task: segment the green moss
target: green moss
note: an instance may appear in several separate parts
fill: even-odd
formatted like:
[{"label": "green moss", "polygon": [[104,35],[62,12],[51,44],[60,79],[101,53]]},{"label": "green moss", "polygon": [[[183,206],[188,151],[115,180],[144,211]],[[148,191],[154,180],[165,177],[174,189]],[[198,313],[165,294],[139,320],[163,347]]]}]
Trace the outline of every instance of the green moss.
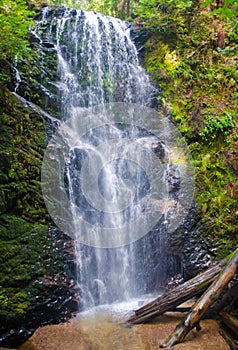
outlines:
[{"label": "green moss", "polygon": [[41,117],[23,106],[21,102],[4,87],[2,85],[1,90],[2,91],[0,104],[3,112],[0,122],[3,132],[3,138],[4,142],[1,145],[0,176],[1,181],[0,188],[0,213],[9,213],[21,216],[22,218],[32,222],[37,221],[45,222],[46,212],[40,188],[40,180],[41,164],[44,152],[45,142],[45,131],[43,121]]},{"label": "green moss", "polygon": [[186,24],[186,31],[182,31],[178,28],[175,16],[178,10],[172,6],[167,14],[168,20],[168,28],[164,33],[160,30],[161,20],[157,22],[158,27],[155,33],[148,42],[145,58],[145,65],[155,82],[159,84],[162,89],[163,96],[161,106],[163,108],[170,109],[171,117],[185,137],[192,154],[196,171],[196,187],[195,198],[201,210],[204,222],[209,226],[209,232],[214,238],[214,244],[217,248],[217,256],[222,257],[231,251],[238,242],[238,218],[236,214],[238,210],[238,166],[237,123],[238,119],[237,110],[237,94],[236,90],[237,68],[234,51],[229,50],[229,55],[225,55],[219,48],[218,38],[222,36],[227,47],[232,47],[238,36],[229,36],[232,30],[228,21],[224,21],[213,17],[207,8],[202,10],[197,4],[189,12],[179,11],[180,21]]},{"label": "green moss", "polygon": [[45,130],[43,121],[39,115],[25,107],[16,97],[11,94],[5,86],[0,87],[0,104],[2,112],[0,118],[1,135],[0,180],[0,263],[1,267],[0,276],[0,321],[1,325],[12,322],[24,316],[29,309],[36,303],[35,298],[39,287],[36,281],[40,281],[46,275],[53,275],[60,270],[59,264],[52,260],[55,255],[53,246],[55,242],[47,227],[42,225],[49,220],[42,196],[40,181],[41,164],[45,146]]},{"label": "green moss", "polygon": [[25,314],[30,304],[30,302],[26,293],[22,292],[17,292],[19,293],[13,294],[10,290],[9,294],[9,289],[5,289],[1,287],[0,288],[0,304],[1,308],[0,319],[4,319],[8,323],[12,318],[16,318]]},{"label": "green moss", "polygon": [[0,262],[1,266],[0,277],[0,319],[1,323],[13,321],[19,317],[23,317],[36,303],[35,297],[40,293],[38,289],[42,288],[42,299],[44,291],[40,282],[44,276],[51,276],[57,273],[63,269],[63,264],[61,259],[57,260],[57,246],[61,243],[55,241],[55,237],[50,233],[47,226],[30,224],[17,217],[13,217],[8,216],[7,220],[0,217],[0,222],[4,221],[4,226],[0,225]]}]

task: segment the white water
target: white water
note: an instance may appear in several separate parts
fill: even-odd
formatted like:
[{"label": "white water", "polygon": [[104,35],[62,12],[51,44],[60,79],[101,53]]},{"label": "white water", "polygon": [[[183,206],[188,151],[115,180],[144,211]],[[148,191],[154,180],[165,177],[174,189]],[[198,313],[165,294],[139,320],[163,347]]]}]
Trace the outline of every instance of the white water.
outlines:
[{"label": "white water", "polygon": [[156,294],[147,294],[145,295],[141,295],[140,298],[131,298],[130,300],[111,304],[105,304],[96,306],[79,313],[78,316],[79,319],[91,319],[96,318],[100,315],[106,316],[112,321],[125,321],[133,314],[133,310],[135,310],[150,302],[160,295]]},{"label": "white water", "polygon": [[[140,65],[136,48],[130,37],[130,27],[127,23],[115,18],[108,17],[92,12],[83,12],[70,9],[59,10],[52,14],[52,8],[44,8],[42,17],[33,33],[39,40],[42,45],[47,40],[52,43],[57,51],[58,69],[59,81],[52,82],[59,90],[59,94],[61,94],[62,108],[62,113],[64,118],[70,117],[75,107],[85,107],[102,104],[114,101],[133,102],[150,106],[151,101],[154,97],[156,91],[150,82],[149,78],[145,71]],[[47,24],[47,30],[44,29]]]}]

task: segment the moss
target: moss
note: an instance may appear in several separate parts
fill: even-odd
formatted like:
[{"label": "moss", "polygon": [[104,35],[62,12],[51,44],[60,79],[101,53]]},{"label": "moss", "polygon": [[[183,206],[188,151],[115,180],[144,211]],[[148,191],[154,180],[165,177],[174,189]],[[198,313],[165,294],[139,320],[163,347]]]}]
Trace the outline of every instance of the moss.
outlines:
[{"label": "moss", "polygon": [[0,262],[1,266],[0,277],[0,334],[3,330],[2,326],[10,325],[23,317],[36,303],[35,297],[38,293],[38,282],[46,275],[52,275],[61,269],[60,263],[54,261],[55,252],[53,247],[54,239],[44,224],[50,222],[41,193],[40,180],[41,164],[45,146],[45,129],[43,121],[39,115],[25,107],[4,85],[0,87],[0,104],[2,112],[0,118],[1,135],[0,182]]},{"label": "moss", "polygon": [[44,152],[45,142],[45,131],[43,121],[41,117],[23,106],[21,102],[4,87],[2,86],[1,100],[0,103],[2,111],[2,115],[0,121],[2,129],[3,141],[1,145],[0,176],[1,181],[0,188],[0,214],[7,213],[18,215],[27,220],[33,222],[37,220],[43,222],[47,213],[45,209],[43,200],[40,189],[40,178],[41,164]]},{"label": "moss", "polygon": [[[33,308],[36,303],[36,296],[40,293],[39,290],[45,291],[41,284],[42,279],[46,276],[53,276],[64,268],[61,257],[57,259],[58,249],[58,245],[62,244],[49,230],[47,226],[39,225],[33,225],[17,217],[12,217],[14,224],[10,221],[10,217],[8,216],[4,226],[0,225],[0,262],[1,266],[0,277],[0,320],[2,325],[6,322],[12,322],[20,317],[23,317],[29,310]],[[59,251],[64,250],[61,246]],[[0,222],[2,221],[0,216]]]},{"label": "moss", "polygon": [[[230,37],[232,30],[229,23],[211,15],[208,9],[201,10],[200,5],[196,5],[188,12],[179,12],[180,20],[186,24],[186,31],[179,30],[175,20],[176,8],[171,7],[169,13],[167,13],[169,30],[163,33],[160,29],[160,21],[155,33],[148,42],[145,58],[145,65],[154,81],[160,85],[163,96],[161,104],[162,109],[170,110],[171,117],[186,139],[192,154],[196,171],[196,188],[195,199],[198,203],[202,213],[203,219],[209,227],[209,234],[214,237],[217,258],[223,257],[238,244],[238,218],[236,214],[238,210],[238,169],[236,165],[238,157],[237,136],[237,123],[238,119],[237,110],[237,94],[235,84],[237,77],[237,66],[235,58],[235,52],[229,50],[229,55],[225,55],[219,48],[219,36],[223,34],[226,47],[233,47],[237,37],[234,32]],[[171,31],[171,36],[167,34]]]}]

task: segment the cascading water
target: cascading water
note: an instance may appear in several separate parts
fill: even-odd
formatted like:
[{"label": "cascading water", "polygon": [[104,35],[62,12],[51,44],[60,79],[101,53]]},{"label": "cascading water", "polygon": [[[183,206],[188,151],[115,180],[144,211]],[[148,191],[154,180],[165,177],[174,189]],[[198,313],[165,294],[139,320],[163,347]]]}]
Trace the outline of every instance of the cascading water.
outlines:
[{"label": "cascading water", "polygon": [[55,13],[53,8],[44,8],[41,19],[33,33],[44,47],[44,42],[52,43],[52,48],[57,51],[57,59],[58,81],[51,81],[50,84],[52,84],[57,88],[61,103],[61,113],[65,119],[71,117],[72,111],[75,107],[85,107],[108,103],[114,101],[133,102],[150,106],[155,96],[156,91],[150,82],[149,78],[145,71],[139,64],[137,50],[130,37],[130,25],[118,19],[105,16],[91,12],[77,11],[73,9],[67,9],[60,7]]},{"label": "cascading water", "polygon": [[[140,124],[134,122],[151,116],[146,107],[137,108],[137,104],[150,107],[155,99],[156,92],[143,68],[139,64],[137,50],[130,37],[130,26],[121,20],[104,16],[97,13],[78,11],[61,7],[57,9],[46,7],[33,33],[37,39],[42,50],[46,42],[57,55],[57,79],[48,80],[47,84],[56,90],[57,99],[60,104],[61,119],[68,122],[66,130],[61,138],[63,147],[66,151],[63,161],[63,182],[66,189],[70,209],[67,213],[67,224],[66,233],[71,232],[75,239],[83,243],[76,243],[76,249],[78,268],[78,280],[83,292],[82,296],[86,307],[94,305],[128,299],[154,290],[157,283],[166,278],[166,263],[165,240],[167,224],[166,217],[166,210],[160,208],[161,215],[159,220],[145,228],[151,232],[144,237],[136,232],[145,227],[145,205],[151,202],[151,190],[160,184],[159,195],[154,195],[153,200],[157,206],[177,201],[177,193],[180,189],[180,174],[171,163],[170,151],[166,145],[166,138],[169,144],[170,135],[164,133],[166,126],[160,122],[159,139]],[[160,163],[160,170],[154,170],[152,166],[155,153]],[[126,238],[121,239],[123,225],[131,222],[123,232]],[[143,170],[148,164],[152,178]],[[156,180],[156,185],[151,185],[151,178]],[[119,118],[114,120],[115,113]],[[91,113],[87,108],[92,107]]]}]

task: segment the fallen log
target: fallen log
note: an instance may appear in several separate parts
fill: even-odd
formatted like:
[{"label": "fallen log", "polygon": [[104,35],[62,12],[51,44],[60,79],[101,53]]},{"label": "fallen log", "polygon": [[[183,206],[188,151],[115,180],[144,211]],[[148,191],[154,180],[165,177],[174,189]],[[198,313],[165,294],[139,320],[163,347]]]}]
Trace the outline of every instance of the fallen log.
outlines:
[{"label": "fallen log", "polygon": [[222,329],[220,332],[221,335],[225,340],[229,346],[231,350],[238,350],[238,344],[236,344],[234,340],[230,335],[229,333]]},{"label": "fallen log", "polygon": [[238,265],[238,248],[229,258],[226,265],[208,289],[198,300],[194,305],[184,320],[179,324],[177,326],[174,331],[166,341],[166,342],[159,347],[164,348],[170,348],[174,345],[183,341],[185,337],[191,329],[198,325],[201,318],[207,309],[209,307],[216,301],[221,294],[223,290],[235,275]]},{"label": "fallen log", "polygon": [[174,307],[176,308],[172,308],[168,311],[173,312],[184,313],[190,311],[191,307]]},{"label": "fallen log", "polygon": [[227,313],[230,309],[231,309],[238,298],[238,282],[236,282],[232,287],[228,288],[218,301],[211,307],[207,309],[202,319],[207,318],[205,319],[212,318],[219,318],[220,313],[225,309]]},{"label": "fallen log", "polygon": [[220,312],[221,319],[224,324],[231,330],[233,331],[235,335],[238,335],[238,320],[231,315],[227,313],[223,312],[221,314]]},{"label": "fallen log", "polygon": [[134,311],[136,313],[129,318],[128,322],[133,324],[144,323],[148,322],[162,314],[167,311],[170,311],[187,300],[190,299],[203,291],[213,282],[217,275],[221,270],[226,263],[227,259],[225,259],[218,264],[210,268],[204,272],[180,285],[172,290],[165,293],[153,301]]}]

